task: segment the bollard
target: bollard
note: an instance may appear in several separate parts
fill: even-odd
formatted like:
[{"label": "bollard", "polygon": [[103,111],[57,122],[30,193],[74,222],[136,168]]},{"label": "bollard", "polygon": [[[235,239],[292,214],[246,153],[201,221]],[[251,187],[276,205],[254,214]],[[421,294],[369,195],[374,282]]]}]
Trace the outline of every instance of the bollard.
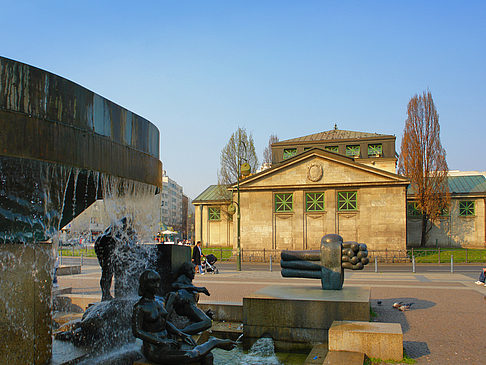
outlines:
[{"label": "bollard", "polygon": [[453,255],[451,255],[451,273],[455,272],[454,271],[453,262]]},{"label": "bollard", "polygon": [[415,258],[413,254],[412,257],[412,272],[415,273],[416,271],[416,267]]},{"label": "bollard", "polygon": [[378,264],[376,255],[374,259],[375,265],[375,273],[379,272],[378,271]]},{"label": "bollard", "polygon": [[272,272],[272,255],[270,255],[270,272]]}]

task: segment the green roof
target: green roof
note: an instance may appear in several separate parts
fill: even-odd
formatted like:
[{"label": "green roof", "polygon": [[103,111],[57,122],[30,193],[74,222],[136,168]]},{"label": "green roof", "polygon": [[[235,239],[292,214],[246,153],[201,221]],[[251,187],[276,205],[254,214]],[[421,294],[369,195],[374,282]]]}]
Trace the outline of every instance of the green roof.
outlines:
[{"label": "green roof", "polygon": [[[471,175],[469,176],[450,176],[447,178],[448,182],[449,192],[452,194],[461,194],[482,193],[486,193],[486,177],[482,175]],[[407,191],[407,195],[414,195],[415,192],[412,186],[414,184],[410,184]]]},{"label": "green roof", "polygon": [[334,129],[332,130],[326,131],[305,136],[300,137],[277,142],[273,144],[275,145],[286,144],[290,142],[292,143],[297,142],[311,142],[331,140],[350,139],[357,139],[393,137],[395,136],[373,133],[361,132],[344,130]]},{"label": "green roof", "polygon": [[231,192],[227,190],[225,186],[219,185],[211,185],[207,188],[193,200],[193,203],[209,201],[224,201],[231,200]]},{"label": "green roof", "polygon": [[485,176],[481,175],[475,175],[471,176],[452,176],[448,177],[449,189],[451,193],[482,193],[486,192],[486,180]]}]

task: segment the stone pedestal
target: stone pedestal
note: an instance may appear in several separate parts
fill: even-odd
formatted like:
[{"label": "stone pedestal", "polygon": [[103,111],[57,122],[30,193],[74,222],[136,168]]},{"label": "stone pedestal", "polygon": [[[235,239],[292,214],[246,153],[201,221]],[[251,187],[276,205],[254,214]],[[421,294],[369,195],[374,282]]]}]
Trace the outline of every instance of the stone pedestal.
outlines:
[{"label": "stone pedestal", "polygon": [[361,322],[353,321],[335,321],[332,325],[329,331],[329,351],[353,351],[365,353],[368,357],[379,358],[385,360],[401,361],[403,357],[403,335],[401,325],[396,323]]},{"label": "stone pedestal", "polygon": [[0,244],[0,313],[0,364],[44,364],[48,362],[51,356],[51,302],[52,248],[51,244],[39,244]]},{"label": "stone pedestal", "polygon": [[369,307],[370,289],[361,287],[345,287],[341,290],[323,290],[319,287],[275,286],[269,286],[258,291],[248,297],[243,298],[243,310],[244,338],[257,339],[267,334],[274,339],[277,350],[288,350],[311,349],[314,343],[327,342],[329,329],[335,320],[369,321],[370,312]]},{"label": "stone pedestal", "polygon": [[159,295],[165,295],[167,292],[172,290],[171,286],[173,282],[177,277],[177,273],[182,264],[186,262],[191,262],[191,247],[183,245],[165,244],[155,244],[156,253],[156,270],[164,279],[161,283],[160,291]]}]

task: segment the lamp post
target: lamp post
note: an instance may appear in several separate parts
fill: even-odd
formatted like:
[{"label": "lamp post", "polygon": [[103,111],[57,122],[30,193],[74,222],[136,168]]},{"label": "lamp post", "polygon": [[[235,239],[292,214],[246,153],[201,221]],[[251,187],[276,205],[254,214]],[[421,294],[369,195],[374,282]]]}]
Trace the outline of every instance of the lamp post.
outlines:
[{"label": "lamp post", "polygon": [[247,176],[250,174],[251,168],[249,164],[245,162],[241,165],[238,166],[239,172],[238,170],[237,185],[237,201],[232,201],[228,208],[228,213],[232,214],[237,213],[237,271],[241,271],[241,224],[240,201],[240,191],[239,184],[240,176]]}]

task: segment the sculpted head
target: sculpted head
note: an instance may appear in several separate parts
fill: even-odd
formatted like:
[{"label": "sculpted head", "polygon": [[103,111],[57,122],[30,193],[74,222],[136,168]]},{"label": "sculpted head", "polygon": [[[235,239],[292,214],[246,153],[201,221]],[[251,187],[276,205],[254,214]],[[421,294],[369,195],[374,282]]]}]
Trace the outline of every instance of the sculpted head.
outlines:
[{"label": "sculpted head", "polygon": [[184,262],[180,267],[178,271],[178,275],[184,275],[193,280],[195,276],[195,266],[190,262]]},{"label": "sculpted head", "polygon": [[139,282],[139,288],[138,295],[145,297],[153,297],[156,293],[160,286],[161,277],[156,271],[152,270],[146,270],[141,274]]}]

